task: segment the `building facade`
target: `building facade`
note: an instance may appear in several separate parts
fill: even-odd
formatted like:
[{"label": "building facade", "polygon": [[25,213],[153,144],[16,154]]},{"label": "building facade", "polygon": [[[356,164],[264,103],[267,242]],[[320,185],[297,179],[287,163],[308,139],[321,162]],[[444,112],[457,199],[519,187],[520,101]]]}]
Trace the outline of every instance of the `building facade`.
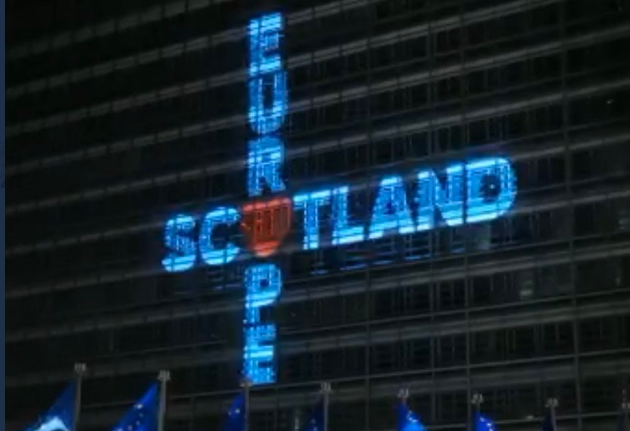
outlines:
[{"label": "building facade", "polygon": [[[393,405],[398,388],[410,387],[410,404],[433,430],[465,430],[474,392],[484,393],[483,407],[503,430],[538,430],[546,399],[558,398],[558,421],[562,430],[597,431],[614,428],[623,388],[630,389],[630,3],[624,0],[348,0],[327,1],[146,0],[142,2],[57,0],[8,4],[6,174],[12,191],[6,205],[6,293],[7,429],[20,429],[44,409],[72,376],[73,363],[86,362],[89,368],[83,386],[82,431],[109,429],[161,368],[171,370],[166,430],[215,431],[247,365],[248,323],[250,269],[271,264],[282,280],[274,298],[256,308],[256,322],[273,327],[267,382],[253,387],[250,431],[293,430],[303,425],[322,381],[332,382],[330,430],[383,431],[395,429]],[[247,205],[280,197],[291,223],[272,214],[246,219]],[[260,98],[283,101],[252,117],[255,82],[266,66],[284,78],[260,80]],[[276,34],[260,34],[257,52],[251,23],[272,16],[280,17]],[[479,161],[508,161],[509,169],[476,178],[471,172]],[[281,244],[265,256],[248,230],[260,228]],[[255,144],[270,136],[280,143],[273,154],[256,153]],[[492,214],[474,217],[475,202]],[[505,207],[491,209],[509,191]],[[265,171],[271,155],[281,161]],[[224,208],[236,208],[229,221]]]}]

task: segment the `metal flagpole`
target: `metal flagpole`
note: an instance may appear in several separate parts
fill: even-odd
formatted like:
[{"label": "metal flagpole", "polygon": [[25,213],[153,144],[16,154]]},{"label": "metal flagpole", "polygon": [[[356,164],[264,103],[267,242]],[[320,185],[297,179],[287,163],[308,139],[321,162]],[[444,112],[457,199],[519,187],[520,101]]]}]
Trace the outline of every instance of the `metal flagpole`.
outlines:
[{"label": "metal flagpole", "polygon": [[250,380],[246,377],[242,380],[241,385],[244,391],[244,406],[245,410],[244,415],[244,431],[249,431],[249,425],[250,403],[250,391],[252,384]]},{"label": "metal flagpole", "polygon": [[557,429],[556,420],[556,415],[555,410],[558,406],[558,400],[555,398],[549,398],[547,401],[546,406],[549,410],[550,417],[552,425],[554,431]]},{"label": "metal flagpole", "polygon": [[331,391],[331,384],[326,382],[321,384],[321,391],[323,398],[323,431],[328,431],[329,406],[329,399]]},{"label": "metal flagpole", "polygon": [[483,395],[477,392],[473,394],[473,396],[471,402],[474,406],[475,410],[474,416],[472,421],[469,421],[469,429],[472,428],[473,425],[472,425],[480,413],[481,407],[481,405],[484,401]]},{"label": "metal flagpole", "polygon": [[86,364],[82,363],[75,363],[74,368],[76,385],[75,392],[75,399],[73,415],[73,427],[72,431],[78,431],[78,424],[80,417],[81,402],[82,380],[85,373],[87,369]]},{"label": "metal flagpole", "polygon": [[407,401],[409,397],[409,389],[407,388],[401,388],[398,393],[398,398],[401,400],[402,404],[406,406],[407,405]]},{"label": "metal flagpole", "polygon": [[158,416],[158,424],[157,431],[164,431],[165,416],[166,408],[166,401],[167,385],[170,378],[170,372],[166,370],[161,370],[158,375],[158,379],[160,383],[160,392]]}]

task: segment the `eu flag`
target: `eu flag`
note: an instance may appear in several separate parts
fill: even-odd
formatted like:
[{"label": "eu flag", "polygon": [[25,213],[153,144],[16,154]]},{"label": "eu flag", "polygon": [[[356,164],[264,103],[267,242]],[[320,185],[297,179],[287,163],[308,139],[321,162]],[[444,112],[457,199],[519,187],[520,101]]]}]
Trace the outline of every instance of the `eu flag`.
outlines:
[{"label": "eu flag", "polygon": [[547,414],[542,424],[542,431],[556,431],[555,427],[553,423],[552,418],[550,414]]},{"label": "eu flag", "polygon": [[498,431],[498,429],[494,423],[491,419],[479,413],[476,413],[475,416],[473,428],[476,431]]},{"label": "eu flag", "polygon": [[156,431],[158,418],[158,383],[153,383],[141,398],[135,403],[133,407],[128,410],[120,421],[113,429],[113,431]]},{"label": "eu flag", "polygon": [[398,431],[426,431],[426,429],[419,419],[417,415],[409,409],[405,402],[399,402],[398,407]]},{"label": "eu flag", "polygon": [[306,426],[305,431],[324,431],[324,405],[323,401],[318,403],[313,412]]},{"label": "eu flag", "polygon": [[36,422],[24,431],[74,431],[74,412],[76,392],[76,385],[74,382],[69,384],[46,413],[39,418]]},{"label": "eu flag", "polygon": [[242,393],[235,398],[230,407],[227,413],[227,417],[224,424],[223,423],[222,431],[243,431],[245,423],[245,399]]}]

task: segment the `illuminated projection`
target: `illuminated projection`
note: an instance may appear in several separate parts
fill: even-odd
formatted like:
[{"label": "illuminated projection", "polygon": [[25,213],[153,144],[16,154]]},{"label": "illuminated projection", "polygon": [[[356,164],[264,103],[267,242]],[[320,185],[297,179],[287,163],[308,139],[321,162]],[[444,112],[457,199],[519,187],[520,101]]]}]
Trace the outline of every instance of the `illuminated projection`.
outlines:
[{"label": "illuminated projection", "polygon": [[241,218],[238,210],[234,208],[221,207],[207,213],[203,219],[200,230],[199,239],[199,250],[202,260],[209,265],[223,265],[233,260],[239,252],[239,248],[229,242],[224,248],[220,249],[213,244],[212,235],[215,229],[220,226],[233,224]]},{"label": "illuminated projection", "polygon": [[245,276],[246,295],[245,302],[245,318],[244,322],[245,328],[244,368],[247,375],[255,384],[270,383],[275,382],[275,373],[273,361],[274,357],[274,343],[276,335],[276,325],[262,323],[260,317],[260,308],[274,304],[282,289],[282,274],[279,268],[272,264],[257,264],[246,269]]},{"label": "illuminated projection", "polygon": [[372,217],[369,229],[369,239],[375,239],[383,237],[386,230],[394,229],[400,234],[412,233],[415,229],[407,201],[404,185],[402,178],[398,176],[386,177],[381,181],[372,213]]},{"label": "illuminated projection", "polygon": [[332,241],[333,245],[339,245],[350,244],[364,241],[365,237],[363,227],[359,226],[349,227],[348,214],[348,201],[349,187],[346,186],[333,189],[332,194],[332,208],[333,226]]},{"label": "illuminated projection", "polygon": [[[321,248],[320,233],[322,226],[319,216],[323,207],[332,204],[332,245],[340,245],[360,242],[369,239],[377,239],[387,235],[408,234],[434,229],[439,215],[446,226],[457,226],[466,223],[475,223],[495,219],[507,212],[514,202],[516,195],[516,184],[514,172],[510,164],[506,159],[493,157],[464,164],[455,164],[447,167],[445,185],[440,182],[436,173],[430,170],[422,170],[416,175],[417,191],[413,199],[409,199],[407,189],[401,176],[387,176],[381,180],[376,191],[371,217],[367,226],[351,226],[348,217],[348,202],[349,186],[297,194],[294,198],[294,211],[302,211],[304,223],[303,246],[304,251]],[[413,215],[414,209],[416,214],[415,221]],[[409,205],[412,200],[415,204]]]},{"label": "illuminated projection", "polygon": [[[375,182],[370,215],[362,225],[351,214],[349,203],[355,186],[341,183],[329,188],[299,192],[289,196],[281,174],[285,156],[285,145],[279,132],[284,123],[288,107],[287,80],[280,51],[283,26],[282,15],[275,13],[252,20],[248,26],[250,59],[248,89],[249,98],[248,123],[254,137],[247,143],[247,191],[251,201],[240,207],[218,206],[199,218],[180,213],[165,223],[164,244],[167,252],[161,263],[166,271],[175,273],[189,270],[199,263],[215,266],[231,263],[243,250],[229,239],[217,240],[228,226],[238,226],[247,240],[246,248],[257,258],[269,258],[275,253],[288,233],[294,218],[302,220],[303,228],[301,243],[304,250],[314,250],[326,246],[343,246],[395,235],[411,234],[431,230],[438,226],[458,226],[469,223],[487,222],[503,215],[513,206],[517,193],[515,174],[509,160],[499,157],[491,157],[449,165],[441,172],[422,168],[404,175],[389,174]],[[245,306],[243,364],[244,374],[255,384],[273,383],[276,379],[274,356],[277,330],[274,322],[262,322],[260,310],[274,305],[282,292],[283,280],[281,268],[267,261],[255,260],[244,272]],[[324,210],[331,215],[331,220],[321,221]]]},{"label": "illuminated projection", "polygon": [[[288,100],[285,75],[279,50],[282,28],[282,16],[277,13],[252,20],[249,25],[250,62],[249,73],[249,105],[248,120],[252,131],[260,136],[249,143],[248,168],[248,192],[251,198],[284,191],[285,187],[280,175],[280,169],[284,159],[284,145],[280,136],[273,134],[281,128],[286,115]],[[272,323],[260,322],[260,308],[273,304],[281,293],[282,283],[282,272],[273,264],[255,264],[246,270],[245,277],[246,298],[245,305],[243,366],[245,375],[255,384],[273,383],[275,379],[274,348],[277,327]],[[263,257],[271,255],[280,244],[282,238],[274,238],[272,232],[264,232],[266,221],[271,219],[276,208],[286,208],[282,200],[274,200],[263,203],[259,210],[248,205],[245,211],[261,221],[243,225],[253,231],[249,234],[250,244],[255,254]],[[271,101],[265,99],[265,88],[271,88]],[[285,235],[288,231],[289,220],[285,210],[286,226]]]},{"label": "illuminated projection", "polygon": [[164,237],[166,247],[169,251],[167,255],[162,261],[163,267],[170,272],[177,272],[184,271],[193,267],[195,263],[197,254],[197,245],[194,237],[195,221],[192,216],[183,215],[179,215],[166,222]]}]

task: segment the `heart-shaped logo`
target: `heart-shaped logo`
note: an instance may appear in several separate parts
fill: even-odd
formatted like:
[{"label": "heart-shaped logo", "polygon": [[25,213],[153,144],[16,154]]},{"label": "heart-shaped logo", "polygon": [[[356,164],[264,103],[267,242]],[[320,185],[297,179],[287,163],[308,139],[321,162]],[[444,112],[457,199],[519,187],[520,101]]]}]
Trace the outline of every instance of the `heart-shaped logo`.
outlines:
[{"label": "heart-shaped logo", "polygon": [[244,205],[242,209],[242,214],[241,229],[248,242],[249,247],[256,256],[263,257],[268,257],[274,253],[287,235],[291,227],[292,217],[292,202],[290,198],[286,197],[277,197],[267,201],[257,201]]}]

